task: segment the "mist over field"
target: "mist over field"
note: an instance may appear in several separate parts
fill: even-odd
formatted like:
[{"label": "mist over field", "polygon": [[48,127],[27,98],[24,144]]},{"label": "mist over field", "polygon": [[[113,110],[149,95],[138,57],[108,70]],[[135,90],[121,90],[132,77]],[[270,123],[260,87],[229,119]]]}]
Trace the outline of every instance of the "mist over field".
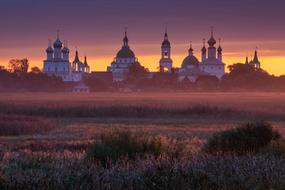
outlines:
[{"label": "mist over field", "polygon": [[[283,178],[285,174],[284,167],[285,145],[283,140],[285,133],[285,93],[211,93],[99,93],[81,94],[59,93],[5,93],[0,95],[0,160],[0,185],[2,189],[66,189],[190,189],[251,189],[258,186],[262,189],[279,188],[285,187]],[[228,142],[221,144],[217,142]]]}]

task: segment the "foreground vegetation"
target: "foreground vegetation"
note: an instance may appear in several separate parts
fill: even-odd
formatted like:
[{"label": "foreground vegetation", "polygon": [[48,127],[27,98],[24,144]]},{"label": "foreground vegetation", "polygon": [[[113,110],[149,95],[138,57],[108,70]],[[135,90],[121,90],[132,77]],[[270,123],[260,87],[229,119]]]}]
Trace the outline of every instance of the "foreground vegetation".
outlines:
[{"label": "foreground vegetation", "polygon": [[[126,95],[118,94],[102,95],[98,94],[74,96],[67,98],[67,94],[56,94],[52,96],[45,94],[24,94],[20,96],[15,94],[0,95],[0,189],[102,189],[107,190],[130,189],[218,189],[284,189],[285,174],[284,109],[284,98],[282,94],[271,95],[267,94],[174,94],[163,96],[159,94],[132,94]],[[258,119],[265,119],[269,122],[254,122]]]},{"label": "foreground vegetation", "polygon": [[[284,180],[285,172],[285,144],[277,148],[280,154],[276,154],[275,147],[271,143],[275,141],[282,141],[281,136],[277,131],[273,131],[270,125],[266,123],[246,124],[248,125],[226,132],[221,132],[217,133],[204,145],[206,152],[202,149],[198,152],[194,153],[186,140],[173,139],[164,140],[160,138],[148,136],[139,136],[126,131],[116,131],[106,134],[95,140],[93,145],[88,146],[87,151],[78,152],[67,151],[62,154],[58,153],[51,153],[42,151],[32,152],[25,150],[9,153],[2,154],[0,167],[2,172],[0,186],[4,189],[106,189],[112,190],[123,189],[218,189],[283,189],[285,186]],[[220,145],[219,139],[228,137],[219,137],[219,134],[232,133],[233,136],[242,134],[242,130],[249,130],[250,127],[255,132],[240,137],[240,143],[247,142],[248,138],[254,137],[255,133],[262,133],[267,132],[274,137],[265,144],[263,141],[254,143],[261,148],[257,150],[247,151],[250,149],[244,149],[248,153],[240,155],[240,148],[236,149],[234,148],[227,154],[216,154],[217,152],[225,150]],[[214,148],[211,153],[207,153],[210,148]],[[237,139],[229,139],[227,140],[233,142]],[[217,146],[213,145],[214,138]]]}]

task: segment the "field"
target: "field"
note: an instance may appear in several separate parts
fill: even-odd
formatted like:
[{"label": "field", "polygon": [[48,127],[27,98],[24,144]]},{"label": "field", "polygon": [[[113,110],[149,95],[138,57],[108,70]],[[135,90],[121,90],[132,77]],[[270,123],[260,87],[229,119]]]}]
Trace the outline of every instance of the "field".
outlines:
[{"label": "field", "polygon": [[[207,141],[215,132],[231,129],[245,123],[264,120],[270,123],[281,135],[285,137],[285,93],[212,93],[106,93],[82,94],[57,93],[53,94],[37,93],[9,94],[0,94],[0,176],[0,187],[11,189],[150,189],[268,189],[281,189],[285,187],[285,159],[267,153],[241,156],[229,155],[208,155],[203,152],[202,148]],[[86,152],[95,141],[102,135],[118,129],[131,132],[135,134],[145,134],[155,137],[159,137],[171,147],[175,147],[179,143],[183,144],[183,148],[179,150],[179,157],[174,159],[162,154],[160,157],[137,158],[133,160],[122,159],[106,168],[101,166],[95,161],[86,160]]]}]

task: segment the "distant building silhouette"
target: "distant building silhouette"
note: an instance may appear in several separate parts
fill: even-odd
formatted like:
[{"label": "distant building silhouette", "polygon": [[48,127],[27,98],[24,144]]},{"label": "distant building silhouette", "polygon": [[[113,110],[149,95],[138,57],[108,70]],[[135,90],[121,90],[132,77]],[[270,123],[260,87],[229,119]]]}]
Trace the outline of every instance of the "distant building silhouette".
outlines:
[{"label": "distant building silhouette", "polygon": [[248,61],[248,57],[246,57],[246,63],[244,64],[249,64],[254,66],[255,68],[260,69],[261,68],[261,64],[258,58],[258,56],[257,47],[254,54],[254,56],[253,61],[252,59],[249,63]]},{"label": "distant building silhouette", "polygon": [[52,47],[51,42],[49,42],[49,46],[46,50],[47,56],[46,60],[44,60],[43,68],[43,72],[49,75],[52,75],[57,76],[62,78],[62,80],[67,82],[74,81],[81,81],[82,79],[84,74],[86,74],[90,72],[90,68],[87,62],[87,58],[85,56],[85,60],[83,64],[79,59],[78,52],[77,50],[76,53],[75,58],[72,64],[71,63],[69,59],[70,50],[69,49],[66,41],[64,45],[59,37],[59,33]]},{"label": "distant building silhouette", "polygon": [[[213,28],[211,31],[211,36],[209,40],[208,39],[208,44],[209,46],[207,51],[205,44],[205,40],[203,40],[203,46],[201,52],[201,62],[195,57],[193,53],[194,51],[191,43],[188,56],[184,59],[182,64],[181,67],[178,72],[179,76],[179,81],[185,81],[185,79],[187,79],[193,82],[200,76],[203,75],[215,76],[219,79],[221,79],[225,73],[225,64],[223,63],[222,56],[222,48],[219,39],[219,46],[217,50],[215,46],[216,42],[216,41],[213,34]],[[207,55],[208,52],[208,57]]]},{"label": "distant building silhouette", "polygon": [[164,72],[166,71],[170,73],[172,70],[172,66],[173,62],[171,58],[171,45],[169,40],[168,37],[167,29],[166,29],[163,42],[162,41],[161,50],[161,56],[159,68],[160,68],[160,72]]},{"label": "distant building silhouette", "polygon": [[107,69],[107,71],[112,73],[114,82],[120,82],[124,81],[126,74],[129,70],[129,67],[133,64],[139,64],[138,60],[135,55],[135,54],[131,49],[129,45],[129,40],[127,35],[127,31],[125,31],[125,35],[123,39],[123,45],[121,49],[117,54],[110,66]]}]

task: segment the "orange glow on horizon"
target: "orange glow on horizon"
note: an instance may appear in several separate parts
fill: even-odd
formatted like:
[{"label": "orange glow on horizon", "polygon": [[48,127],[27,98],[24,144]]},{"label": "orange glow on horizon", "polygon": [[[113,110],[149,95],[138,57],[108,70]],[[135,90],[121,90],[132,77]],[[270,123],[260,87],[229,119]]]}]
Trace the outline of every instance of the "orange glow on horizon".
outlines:
[{"label": "orange glow on horizon", "polygon": [[[107,68],[113,60],[115,56],[116,51],[118,51],[118,47],[112,46],[102,48],[105,50],[100,51],[91,47],[85,47],[80,48],[80,55],[82,59],[85,54],[88,58],[88,62],[91,68],[91,71],[106,71]],[[2,52],[5,56],[0,56],[0,65],[4,66],[6,67],[10,59],[15,58],[28,58],[30,62],[30,68],[36,66],[42,68],[43,64],[43,60],[45,57],[44,47],[36,47],[38,48],[22,49],[19,48],[15,49],[3,49]],[[274,50],[270,50],[259,50],[258,52],[261,63],[262,68],[270,73],[277,76],[285,74],[285,56],[285,52]],[[156,46],[150,46],[150,49],[153,50],[153,53],[145,52],[145,45],[141,45],[135,44],[133,46],[139,61],[142,65],[146,67],[151,71],[157,71],[159,63],[160,57],[160,48]],[[226,65],[230,65],[234,63],[245,63],[245,56],[249,54],[249,51],[245,52],[232,49],[229,51],[224,51],[223,60],[226,64]],[[187,55],[187,44],[183,45],[177,45],[172,49],[177,51],[172,53],[173,65],[175,67],[180,67],[183,60]],[[200,60],[201,55],[198,49],[200,45],[196,45],[196,49],[195,56]],[[73,61],[73,53],[72,51],[70,58],[71,61]],[[224,50],[231,48],[229,47],[224,47]],[[100,54],[96,56],[93,52]],[[254,50],[251,50],[251,56]],[[94,56],[89,56],[87,55],[92,55]],[[251,57],[249,55],[249,60]]]}]

